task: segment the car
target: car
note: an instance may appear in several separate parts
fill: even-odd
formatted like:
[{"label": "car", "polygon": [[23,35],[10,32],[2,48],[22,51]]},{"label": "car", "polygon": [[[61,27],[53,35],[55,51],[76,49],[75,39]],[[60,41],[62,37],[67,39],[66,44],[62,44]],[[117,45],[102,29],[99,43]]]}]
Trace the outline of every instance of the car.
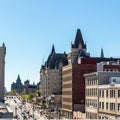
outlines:
[{"label": "car", "polygon": [[21,114],[23,118],[25,116],[25,112],[23,112]]},{"label": "car", "polygon": [[29,114],[29,118],[34,116],[33,115],[32,113],[30,116]]},{"label": "car", "polygon": [[22,109],[22,106],[19,106],[20,109]]}]

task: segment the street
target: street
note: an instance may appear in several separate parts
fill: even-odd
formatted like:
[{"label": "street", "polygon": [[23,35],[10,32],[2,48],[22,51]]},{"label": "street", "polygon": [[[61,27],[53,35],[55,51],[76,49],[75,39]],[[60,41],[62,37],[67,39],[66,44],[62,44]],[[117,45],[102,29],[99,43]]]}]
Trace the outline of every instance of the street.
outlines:
[{"label": "street", "polygon": [[44,120],[42,119],[46,120],[48,119],[44,116],[46,115],[40,115],[39,111],[35,110],[35,109],[34,105],[30,104],[31,103],[26,103],[26,101],[23,105],[20,100],[16,97],[16,98],[11,99],[7,99],[6,101],[12,110],[13,112],[14,117],[18,119],[19,120]]}]

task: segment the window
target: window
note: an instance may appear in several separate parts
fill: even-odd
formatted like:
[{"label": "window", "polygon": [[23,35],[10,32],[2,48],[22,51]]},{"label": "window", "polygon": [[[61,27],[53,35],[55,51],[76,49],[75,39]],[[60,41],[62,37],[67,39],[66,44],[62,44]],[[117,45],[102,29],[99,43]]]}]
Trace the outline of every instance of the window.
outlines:
[{"label": "window", "polygon": [[99,97],[101,97],[101,89],[99,92]]},{"label": "window", "polygon": [[113,90],[113,97],[115,97],[115,90]]},{"label": "window", "polygon": [[86,80],[87,85],[89,86],[89,82],[90,81]]},{"label": "window", "polygon": [[94,89],[92,87],[92,95],[93,97],[93,93]]},{"label": "window", "polygon": [[89,96],[89,89],[87,89],[87,93],[88,91],[87,95]]},{"label": "window", "polygon": [[86,87],[88,85],[88,81],[86,81]]},{"label": "window", "polygon": [[120,96],[120,90],[118,90],[118,99]]},{"label": "window", "polygon": [[89,96],[91,96],[91,87],[89,90]]},{"label": "window", "polygon": [[97,97],[97,87],[95,90],[95,94]]},{"label": "window", "polygon": [[110,97],[112,97],[112,90],[110,90]]},{"label": "window", "polygon": [[120,103],[118,103],[118,111],[120,111]]},{"label": "window", "polygon": [[115,90],[110,90],[110,97],[115,97]]},{"label": "window", "polygon": [[90,84],[88,85],[91,85],[91,79],[89,82]]},{"label": "window", "polygon": [[106,97],[108,97],[108,90],[106,90]]},{"label": "window", "polygon": [[112,110],[112,103],[110,103],[110,110]]},{"label": "window", "polygon": [[115,110],[115,103],[110,103],[110,110],[116,111]]},{"label": "window", "polygon": [[102,109],[104,109],[104,102],[102,102]]},{"label": "window", "polygon": [[106,103],[106,110],[108,110],[108,103]]},{"label": "window", "polygon": [[93,90],[93,96],[95,96],[95,87]]},{"label": "window", "polygon": [[97,84],[97,79],[96,81],[96,86]]},{"label": "window", "polygon": [[104,90],[102,90],[102,97],[104,97]]}]

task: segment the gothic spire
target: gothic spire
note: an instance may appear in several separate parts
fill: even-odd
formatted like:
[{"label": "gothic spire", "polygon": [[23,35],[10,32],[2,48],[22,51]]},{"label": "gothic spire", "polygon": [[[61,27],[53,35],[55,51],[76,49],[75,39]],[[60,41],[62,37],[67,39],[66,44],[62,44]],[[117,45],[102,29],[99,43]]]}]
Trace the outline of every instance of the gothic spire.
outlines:
[{"label": "gothic spire", "polygon": [[78,48],[79,44],[81,44],[82,48],[85,48],[86,50],[86,45],[84,43],[82,35],[80,29],[77,29],[77,31],[75,39],[73,46],[76,48]]},{"label": "gothic spire", "polygon": [[18,82],[19,80],[21,82],[20,76],[19,73],[16,81]]},{"label": "gothic spire", "polygon": [[53,43],[51,54],[55,53],[55,50],[54,45]]},{"label": "gothic spire", "polygon": [[101,56],[99,57],[104,58],[104,55],[103,48],[101,48]]}]

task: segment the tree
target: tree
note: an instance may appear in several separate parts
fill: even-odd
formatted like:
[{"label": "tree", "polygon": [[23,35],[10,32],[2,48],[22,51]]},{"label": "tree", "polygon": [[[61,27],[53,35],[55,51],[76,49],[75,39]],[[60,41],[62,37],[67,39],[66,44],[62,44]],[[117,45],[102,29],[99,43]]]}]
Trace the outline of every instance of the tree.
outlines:
[{"label": "tree", "polygon": [[36,92],[39,98],[41,95],[41,94],[40,90],[37,90]]},{"label": "tree", "polygon": [[6,93],[5,95],[16,95],[17,91],[15,90],[11,90],[11,91]]},{"label": "tree", "polygon": [[34,95],[35,94],[31,93],[29,95],[29,100],[32,100]]},{"label": "tree", "polygon": [[29,94],[24,94],[22,95],[23,99],[29,100],[31,102],[33,98],[34,94],[35,93],[31,93]]}]

